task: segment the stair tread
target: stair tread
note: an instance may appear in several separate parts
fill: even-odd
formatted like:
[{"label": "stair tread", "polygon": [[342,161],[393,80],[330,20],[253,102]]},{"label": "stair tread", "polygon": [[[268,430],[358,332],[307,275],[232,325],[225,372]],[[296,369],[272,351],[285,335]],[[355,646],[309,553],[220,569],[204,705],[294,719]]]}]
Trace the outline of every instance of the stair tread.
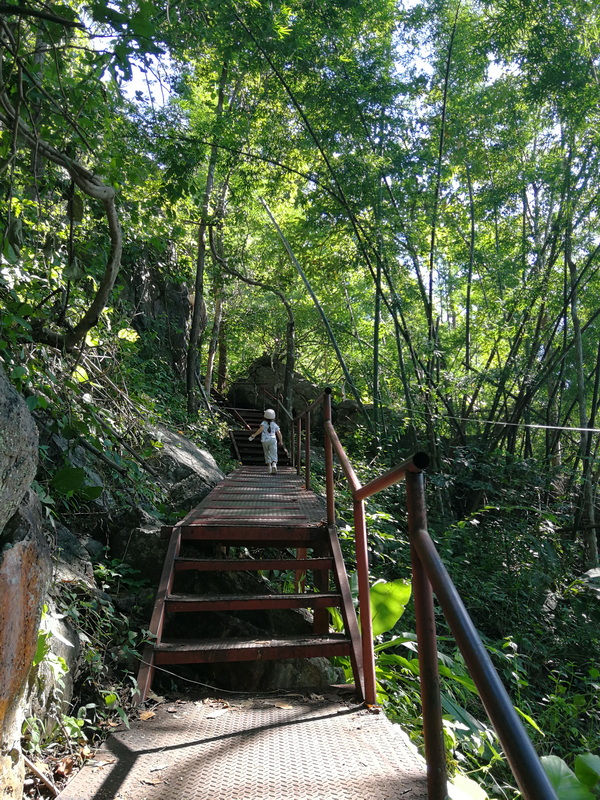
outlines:
[{"label": "stair tread", "polygon": [[174,559],[175,568],[179,570],[186,569],[232,571],[245,570],[249,571],[266,570],[274,570],[305,569],[310,570],[321,569],[332,569],[333,559],[329,557],[320,557],[300,559],[296,558],[258,558],[254,559],[244,558],[181,558]]},{"label": "stair tread", "polygon": [[246,602],[270,601],[282,599],[287,599],[291,601],[305,600],[312,601],[323,598],[340,599],[340,594],[336,592],[307,592],[305,593],[277,593],[255,594],[245,594],[241,595],[227,594],[196,595],[173,593],[168,595],[166,599],[181,602]]},{"label": "stair tread", "polygon": [[344,634],[331,634],[272,635],[260,638],[244,638],[240,637],[230,638],[212,638],[191,640],[173,639],[165,640],[155,645],[155,650],[164,652],[176,650],[182,651],[209,650],[249,649],[257,647],[267,647],[271,646],[282,647],[295,647],[305,645],[314,646],[320,644],[338,644],[342,645],[350,641]]}]

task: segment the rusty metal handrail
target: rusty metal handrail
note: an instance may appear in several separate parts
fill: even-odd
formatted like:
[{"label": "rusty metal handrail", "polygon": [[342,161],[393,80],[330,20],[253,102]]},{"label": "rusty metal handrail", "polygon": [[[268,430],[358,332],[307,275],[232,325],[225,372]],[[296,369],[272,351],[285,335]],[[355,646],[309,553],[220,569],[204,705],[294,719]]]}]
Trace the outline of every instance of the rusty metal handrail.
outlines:
[{"label": "rusty metal handrail", "polygon": [[504,687],[427,530],[423,471],[429,462],[427,454],[419,453],[366,485],[361,485],[335,431],[331,418],[331,389],[326,389],[307,409],[295,418],[297,446],[292,443],[292,455],[300,475],[302,420],[306,425],[306,487],[310,485],[310,413],[321,405],[324,419],[327,525],[335,525],[333,461],[334,450],[352,492],[354,511],[356,553],[364,678],[364,698],[367,705],[376,703],[375,663],[371,619],[367,539],[364,508],[364,500],[405,478],[418,652],[428,790],[428,800],[447,800],[447,778],[438,664],[437,639],[433,596],[434,592],[465,661],[488,716],[496,731],[510,767],[525,800],[557,800],[557,796]]}]

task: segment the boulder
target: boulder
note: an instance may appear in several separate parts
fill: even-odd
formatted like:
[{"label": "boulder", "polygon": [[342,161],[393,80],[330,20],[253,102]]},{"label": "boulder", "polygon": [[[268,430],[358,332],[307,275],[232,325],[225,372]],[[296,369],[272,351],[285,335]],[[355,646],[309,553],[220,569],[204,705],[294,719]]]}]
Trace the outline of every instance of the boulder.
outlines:
[{"label": "boulder", "polygon": [[38,432],[34,421],[22,398],[11,385],[0,366],[0,533],[15,512],[35,476],[38,456]]},{"label": "boulder", "polygon": [[[234,382],[228,394],[228,399],[232,406],[242,408],[255,408],[261,410],[269,406],[274,406],[275,398],[282,399],[282,395],[284,383],[285,367],[284,363],[275,358],[265,355],[256,360],[248,369],[248,376]],[[318,397],[321,389],[298,374],[294,372],[292,386],[292,403],[294,416],[301,413]]]},{"label": "boulder", "polygon": [[115,556],[138,569],[141,576],[149,581],[152,586],[158,585],[161,574],[168,541],[160,537],[161,522],[156,518],[140,507],[133,507],[114,519],[112,524],[111,543],[111,556]]},{"label": "boulder", "polygon": [[24,768],[20,745],[21,728],[20,705],[29,671],[37,646],[37,637],[41,614],[41,600],[50,577],[51,565],[49,547],[42,533],[42,512],[38,498],[29,488],[36,472],[38,453],[38,435],[36,426],[25,403],[0,368],[0,691],[0,784],[3,798],[22,798]]},{"label": "boulder", "polygon": [[182,435],[168,429],[159,424],[152,429],[153,436],[162,443],[162,447],[150,461],[152,467],[170,488],[169,503],[175,511],[187,512],[197,505],[225,476],[210,453],[200,448]]},{"label": "boulder", "polygon": [[20,745],[22,718],[21,703],[33,658],[36,652],[42,601],[51,573],[50,549],[42,532],[42,507],[35,493],[28,492],[27,498],[0,533],[0,542],[3,546],[2,559],[0,563],[0,681],[0,784],[3,788],[2,797],[20,799],[22,795],[24,768]]}]

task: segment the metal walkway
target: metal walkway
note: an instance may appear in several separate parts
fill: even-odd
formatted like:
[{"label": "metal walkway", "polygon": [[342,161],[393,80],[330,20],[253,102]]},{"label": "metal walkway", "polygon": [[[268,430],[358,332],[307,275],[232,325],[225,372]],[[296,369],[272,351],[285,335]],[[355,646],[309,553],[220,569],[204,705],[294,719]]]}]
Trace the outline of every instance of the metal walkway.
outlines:
[{"label": "metal walkway", "polygon": [[83,768],[59,796],[60,800],[374,800],[427,800],[425,765],[401,729],[383,716],[346,703],[340,694],[327,692],[325,696],[283,694],[277,697],[229,700],[225,702],[206,699],[179,701],[157,707],[151,719],[133,721],[130,729],[114,732],[92,761]]},{"label": "metal walkway", "polygon": [[[350,656],[356,684],[362,697],[364,684],[360,636],[348,578],[335,526],[326,524],[326,507],[319,497],[305,487],[303,479],[290,467],[282,467],[276,475],[267,473],[265,467],[241,466],[216,486],[198,506],[176,525],[162,529],[169,542],[150,626],[154,641],[145,647],[138,677],[139,701],[145,700],[151,688],[155,668],[161,665],[342,656]],[[228,638],[222,633],[206,633],[206,617],[210,613],[265,611],[279,609],[311,609],[313,630],[304,634],[266,635],[248,639]],[[276,571],[279,575],[291,572],[295,575],[295,592],[279,591],[273,586],[258,582],[255,593],[237,594],[207,594],[202,577],[209,573],[240,572]],[[179,614],[194,614],[200,625],[200,634],[192,638],[189,625],[185,628],[189,638],[170,634],[169,621]],[[329,608],[338,608],[346,628],[343,634],[330,632]],[[217,549],[210,555],[185,550],[190,546],[207,545]],[[249,545],[259,550],[252,556],[248,550]],[[194,593],[188,590],[192,578]]]}]

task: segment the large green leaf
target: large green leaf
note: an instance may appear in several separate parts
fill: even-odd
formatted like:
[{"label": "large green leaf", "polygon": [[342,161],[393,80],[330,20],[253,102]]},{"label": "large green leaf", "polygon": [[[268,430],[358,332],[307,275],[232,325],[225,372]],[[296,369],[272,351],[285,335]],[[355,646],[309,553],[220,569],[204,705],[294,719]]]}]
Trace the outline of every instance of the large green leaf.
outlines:
[{"label": "large green leaf", "polygon": [[65,494],[81,488],[85,485],[85,472],[83,468],[69,467],[65,467],[55,473],[51,481],[51,485],[58,491]]},{"label": "large green leaf", "polygon": [[403,579],[390,582],[381,581],[376,583],[371,587],[370,594],[373,631],[373,636],[377,636],[393,628],[401,617],[411,594],[411,582]]},{"label": "large green leaf", "polygon": [[600,756],[589,753],[576,755],[574,766],[575,773],[578,779],[586,786],[591,789],[597,784],[600,779]]},{"label": "large green leaf", "polygon": [[560,800],[595,800],[594,796],[577,777],[561,758],[552,755],[542,757],[541,759],[544,769],[557,793]]},{"label": "large green leaf", "polygon": [[448,795],[451,800],[488,800],[488,796],[481,786],[471,779],[461,775],[456,775],[449,784],[448,789]]}]

